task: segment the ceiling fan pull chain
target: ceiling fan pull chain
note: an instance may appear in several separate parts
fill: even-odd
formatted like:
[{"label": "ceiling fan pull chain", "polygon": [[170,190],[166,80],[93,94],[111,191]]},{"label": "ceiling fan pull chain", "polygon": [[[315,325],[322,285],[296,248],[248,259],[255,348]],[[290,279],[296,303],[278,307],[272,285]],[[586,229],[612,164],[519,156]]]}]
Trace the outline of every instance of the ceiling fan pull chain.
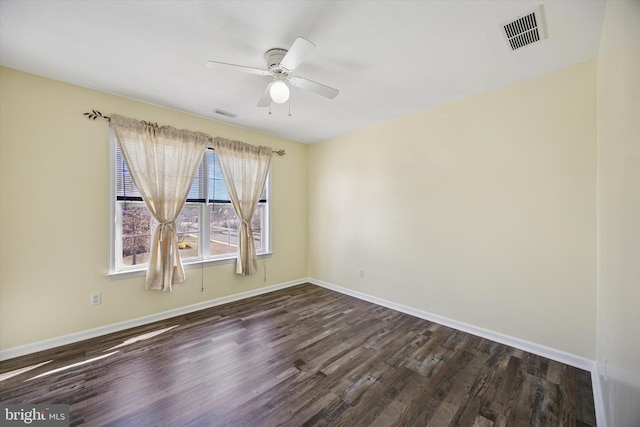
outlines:
[{"label": "ceiling fan pull chain", "polygon": [[288,116],[290,117],[292,116],[291,111],[291,101],[290,99],[288,105],[289,111]]}]

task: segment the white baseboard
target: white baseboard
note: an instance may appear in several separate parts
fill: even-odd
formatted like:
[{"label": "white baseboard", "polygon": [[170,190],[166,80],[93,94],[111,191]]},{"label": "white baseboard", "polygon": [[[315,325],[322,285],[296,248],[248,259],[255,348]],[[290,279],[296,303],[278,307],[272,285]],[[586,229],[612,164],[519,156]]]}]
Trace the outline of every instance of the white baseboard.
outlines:
[{"label": "white baseboard", "polygon": [[599,372],[598,366],[597,362],[594,362],[594,367],[591,373],[593,391],[597,425],[599,427],[607,427],[607,422],[604,401],[604,397]]},{"label": "white baseboard", "polygon": [[304,278],[236,294],[166,311],[159,313],[76,333],[41,341],[0,351],[0,361],[41,351],[124,330],[181,315],[239,300],[306,283],[310,283],[363,300],[446,326],[519,349],[591,372],[592,383],[597,423],[601,427],[606,427],[606,419],[601,385],[596,362],[579,356],[499,333],[409,307],[390,301],[312,278]]},{"label": "white baseboard", "polygon": [[588,371],[591,373],[596,420],[599,427],[606,427],[606,420],[603,396],[599,377],[596,362],[592,360],[566,352],[489,330],[406,306],[316,279],[310,277],[307,282],[335,291],[420,318],[446,326],[522,350],[553,360]]},{"label": "white baseboard", "polygon": [[146,316],[75,333],[24,345],[3,350],[0,350],[0,361],[9,359],[49,349],[116,332],[185,314],[239,300],[240,300],[309,282],[307,278],[296,280],[227,296]]},{"label": "white baseboard", "polygon": [[569,353],[496,332],[413,308],[336,285],[310,278],[309,283],[315,284],[332,290],[383,306],[417,317],[500,343],[557,361],[572,366],[592,372],[596,362],[589,359]]}]

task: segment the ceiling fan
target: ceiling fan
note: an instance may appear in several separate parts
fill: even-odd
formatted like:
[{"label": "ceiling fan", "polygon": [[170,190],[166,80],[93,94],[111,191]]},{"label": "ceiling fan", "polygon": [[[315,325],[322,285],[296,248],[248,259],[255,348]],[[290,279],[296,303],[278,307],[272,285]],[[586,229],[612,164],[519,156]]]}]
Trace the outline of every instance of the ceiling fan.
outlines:
[{"label": "ceiling fan", "polygon": [[259,107],[268,107],[273,102],[280,104],[287,102],[290,94],[289,85],[312,92],[331,99],[335,98],[340,92],[336,89],[303,77],[291,75],[297,68],[314,49],[315,45],[307,39],[298,37],[291,46],[289,50],[278,48],[269,49],[264,55],[268,69],[263,69],[209,60],[206,64],[208,68],[218,68],[233,69],[260,76],[271,76],[273,80],[268,84],[257,105]]}]

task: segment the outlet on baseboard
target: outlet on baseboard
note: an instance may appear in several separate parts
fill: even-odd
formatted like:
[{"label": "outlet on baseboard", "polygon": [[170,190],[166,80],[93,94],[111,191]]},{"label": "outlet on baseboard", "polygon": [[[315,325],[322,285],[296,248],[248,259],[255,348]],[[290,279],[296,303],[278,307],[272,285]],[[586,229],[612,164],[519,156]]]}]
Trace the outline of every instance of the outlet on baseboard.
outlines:
[{"label": "outlet on baseboard", "polygon": [[362,279],[364,276],[364,270],[361,266],[359,269],[358,267],[358,273],[357,271],[358,277],[358,278]]},{"label": "outlet on baseboard", "polygon": [[90,303],[90,305],[97,305],[101,304],[101,292],[99,292],[91,294]]}]

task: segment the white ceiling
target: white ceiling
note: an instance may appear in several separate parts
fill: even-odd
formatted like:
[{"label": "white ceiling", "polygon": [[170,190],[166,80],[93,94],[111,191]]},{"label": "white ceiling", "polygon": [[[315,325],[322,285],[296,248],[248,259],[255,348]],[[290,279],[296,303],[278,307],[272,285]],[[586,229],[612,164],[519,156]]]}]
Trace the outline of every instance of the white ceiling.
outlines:
[{"label": "white ceiling", "polygon": [[[316,142],[596,58],[605,7],[605,0],[517,0],[309,1],[235,1],[57,0],[0,0],[0,65],[175,109],[305,143]],[[317,47],[294,74],[340,89],[339,95],[332,100],[292,87],[290,118],[287,105],[274,105],[270,116],[267,109],[255,107],[270,79],[244,73],[207,69],[205,63],[212,60],[264,68],[263,53],[272,47],[288,48],[298,35],[313,41]],[[513,19],[542,3],[548,32],[547,40],[511,52],[501,34],[500,25]],[[213,113],[219,108],[239,115],[234,120]],[[100,104],[86,107],[100,110]]]}]

